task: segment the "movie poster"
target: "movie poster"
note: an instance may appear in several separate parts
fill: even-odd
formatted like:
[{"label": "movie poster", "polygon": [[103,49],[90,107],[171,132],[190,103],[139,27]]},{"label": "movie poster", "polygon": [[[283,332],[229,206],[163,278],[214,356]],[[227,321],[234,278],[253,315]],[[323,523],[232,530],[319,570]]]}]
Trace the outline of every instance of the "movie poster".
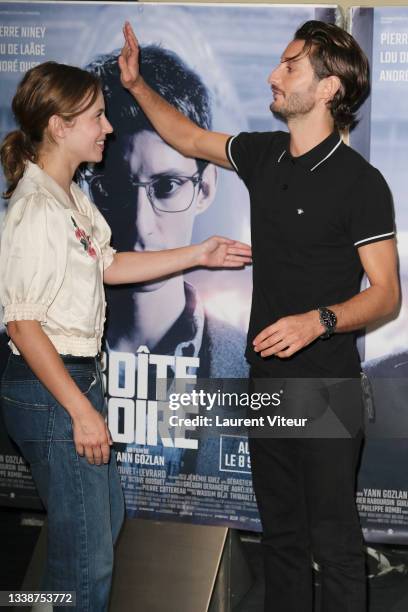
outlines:
[{"label": "movie poster", "polygon": [[407,543],[408,537],[408,487],[405,467],[408,462],[408,425],[407,408],[408,386],[408,209],[407,204],[408,122],[407,102],[408,92],[408,7],[381,7],[375,8],[354,8],[351,15],[351,31],[365,50],[371,61],[372,88],[370,97],[362,109],[360,125],[351,135],[351,145],[358,149],[383,174],[389,185],[393,195],[398,242],[402,299],[399,315],[385,325],[371,330],[365,335],[364,350],[364,369],[370,380],[373,406],[373,417],[367,424],[365,445],[359,477],[357,500],[365,538],[370,541]]},{"label": "movie poster", "polygon": [[[216,233],[245,241],[250,241],[248,194],[235,173],[181,156],[165,144],[138,113],[130,96],[121,88],[115,59],[122,44],[122,23],[130,19],[139,37],[146,80],[156,87],[177,107],[183,97],[184,108],[201,126],[233,134],[239,131],[285,129],[269,113],[270,90],[266,79],[297,27],[308,19],[338,20],[334,7],[292,6],[121,4],[0,3],[1,137],[14,126],[10,105],[17,83],[27,69],[48,59],[73,64],[95,71],[103,81],[108,116],[116,130],[101,166],[84,170],[77,178],[110,223],[113,232],[112,243],[119,250],[156,250],[186,245]],[[251,484],[250,465],[245,427],[220,428],[203,425],[197,405],[188,407],[191,425],[177,427],[169,425],[166,404],[159,394],[163,379],[188,382],[205,379],[215,395],[219,392],[213,380],[243,382],[248,372],[244,357],[245,337],[250,308],[251,270],[233,271],[196,271],[159,282],[107,290],[108,314],[105,339],[104,364],[110,430],[116,443],[117,457],[124,488],[128,515],[244,527],[258,531],[260,525]],[[0,479],[3,501],[21,503],[28,495],[12,474],[2,469]],[[132,184],[128,162],[130,145],[133,152],[133,175],[142,167],[147,175],[144,186]],[[237,406],[213,404],[203,415],[231,413]],[[182,196],[168,197],[175,188],[174,175],[185,177]]]}]

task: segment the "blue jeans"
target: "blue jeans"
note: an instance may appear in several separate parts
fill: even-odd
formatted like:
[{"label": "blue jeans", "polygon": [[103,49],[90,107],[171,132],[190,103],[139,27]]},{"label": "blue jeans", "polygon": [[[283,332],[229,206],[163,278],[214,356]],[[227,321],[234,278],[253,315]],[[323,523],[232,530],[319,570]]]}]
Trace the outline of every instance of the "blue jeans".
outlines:
[{"label": "blue jeans", "polygon": [[[72,422],[68,413],[47,390],[32,372],[20,356],[11,355],[2,380],[1,396],[4,418],[8,433],[19,447],[25,459],[29,462],[33,478],[48,515],[48,549],[46,570],[42,589],[54,591],[76,591],[76,607],[68,609],[84,612],[101,612],[107,610],[113,565],[113,548],[124,518],[124,500],[113,450],[109,464],[90,465],[85,457],[80,457],[76,452],[73,440]],[[100,370],[96,359],[87,362],[67,363],[66,368],[80,389],[88,398],[96,410],[103,413],[105,404]]]}]

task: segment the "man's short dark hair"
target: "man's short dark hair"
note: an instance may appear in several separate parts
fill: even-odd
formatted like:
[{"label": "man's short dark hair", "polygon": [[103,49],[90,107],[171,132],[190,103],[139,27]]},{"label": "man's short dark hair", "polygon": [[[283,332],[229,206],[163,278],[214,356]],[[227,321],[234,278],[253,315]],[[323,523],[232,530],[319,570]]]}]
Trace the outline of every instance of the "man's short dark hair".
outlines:
[{"label": "man's short dark hair", "polygon": [[[188,67],[177,54],[152,43],[151,45],[140,46],[140,72],[147,84],[173,106],[205,130],[211,128],[211,118],[210,98],[207,88],[197,73]],[[119,51],[100,56],[85,67],[100,78],[105,99],[108,117],[117,133],[130,129],[132,133],[147,129],[154,130],[153,126],[132,96],[121,84],[118,63]]]},{"label": "man's short dark hair", "polygon": [[330,110],[337,128],[342,129],[352,127],[356,121],[355,113],[369,92],[369,64],[366,56],[353,37],[344,30],[333,24],[329,24],[319,21],[312,20],[307,22],[295,32],[294,40],[304,40],[304,47],[301,54],[307,53],[313,68],[316,77],[320,80],[329,76],[337,76],[342,85],[329,104]]}]

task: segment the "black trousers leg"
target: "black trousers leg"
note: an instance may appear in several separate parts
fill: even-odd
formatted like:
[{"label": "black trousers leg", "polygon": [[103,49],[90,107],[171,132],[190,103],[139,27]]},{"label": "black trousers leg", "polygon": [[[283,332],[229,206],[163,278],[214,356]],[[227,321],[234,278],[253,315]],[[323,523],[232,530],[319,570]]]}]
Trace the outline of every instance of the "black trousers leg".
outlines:
[{"label": "black trousers leg", "polygon": [[312,579],[312,559],[305,494],[303,486],[301,458],[298,447],[298,440],[286,439],[250,438],[249,442],[254,489],[260,514],[263,530],[262,542],[265,573],[265,612],[311,612],[313,604]]},{"label": "black trousers leg", "polygon": [[[313,606],[312,574],[311,563],[312,557],[320,566],[322,574],[322,595],[321,612],[366,612],[366,585],[362,537],[355,502],[355,477],[362,437],[361,431],[356,430],[357,414],[361,414],[361,398],[352,394],[348,399],[347,410],[351,411],[352,416],[350,420],[353,437],[329,439],[291,438],[281,438],[250,436],[249,440],[254,488],[263,527],[263,548],[265,568],[265,612],[312,612]],[[334,393],[330,400],[336,414],[340,414],[345,398],[344,393]]]}]

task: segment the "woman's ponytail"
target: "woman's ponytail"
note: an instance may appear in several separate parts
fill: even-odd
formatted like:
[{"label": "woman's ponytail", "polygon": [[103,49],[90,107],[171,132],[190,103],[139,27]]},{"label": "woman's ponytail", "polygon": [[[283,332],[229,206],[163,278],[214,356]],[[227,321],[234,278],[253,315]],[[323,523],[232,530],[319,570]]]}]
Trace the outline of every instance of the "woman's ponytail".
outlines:
[{"label": "woman's ponytail", "polygon": [[0,157],[8,187],[6,191],[3,195],[4,198],[9,198],[15,189],[24,172],[26,161],[29,160],[35,162],[36,158],[35,150],[29,138],[22,130],[15,130],[6,135],[0,149]]}]

